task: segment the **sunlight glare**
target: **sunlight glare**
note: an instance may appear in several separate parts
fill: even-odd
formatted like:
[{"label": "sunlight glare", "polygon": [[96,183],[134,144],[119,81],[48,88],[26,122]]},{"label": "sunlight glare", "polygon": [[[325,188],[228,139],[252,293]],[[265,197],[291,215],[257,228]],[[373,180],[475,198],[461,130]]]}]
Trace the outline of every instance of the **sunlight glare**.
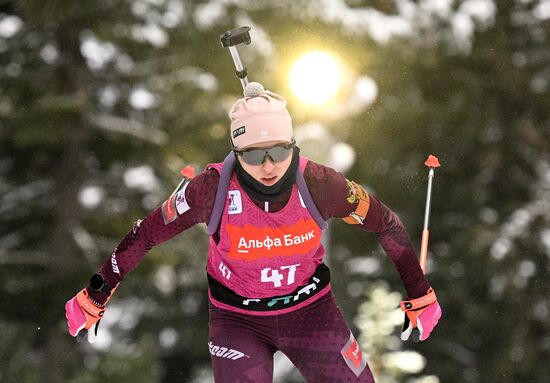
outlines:
[{"label": "sunlight glare", "polygon": [[294,63],[289,75],[290,86],[294,94],[302,101],[309,104],[319,105],[327,102],[333,98],[337,93],[341,84],[341,72],[338,61],[335,57],[325,52],[318,51],[314,51],[305,54]]}]

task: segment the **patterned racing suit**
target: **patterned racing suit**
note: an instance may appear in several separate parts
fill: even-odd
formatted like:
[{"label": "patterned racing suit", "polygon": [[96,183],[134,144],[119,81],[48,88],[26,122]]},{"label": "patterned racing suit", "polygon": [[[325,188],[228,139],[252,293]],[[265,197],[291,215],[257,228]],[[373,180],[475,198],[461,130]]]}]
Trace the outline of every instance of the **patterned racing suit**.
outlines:
[{"label": "patterned racing suit", "polygon": [[[330,291],[330,271],[323,261],[325,250],[321,242],[322,231],[310,215],[295,185],[268,202],[252,198],[240,184],[234,173],[230,180],[227,197],[218,231],[211,236],[207,264],[210,306],[209,337],[208,343],[216,382],[244,382],[267,383],[273,379],[273,354],[279,350],[289,358],[308,382],[375,382],[362,351],[346,323]],[[195,224],[209,222],[220,176],[222,164],[213,164],[186,184],[173,199],[173,208],[178,217],[167,223],[160,206],[145,218],[138,221],[98,271],[110,285],[114,286],[139,264],[149,249],[172,238]],[[395,266],[410,299],[423,296],[430,287],[420,267],[409,237],[398,216],[370,193],[366,215],[355,227],[373,233]],[[349,217],[360,203],[353,196],[359,186],[331,168],[309,161],[302,171],[312,198],[324,219]],[[99,294],[93,298],[101,303],[104,298]]]}]

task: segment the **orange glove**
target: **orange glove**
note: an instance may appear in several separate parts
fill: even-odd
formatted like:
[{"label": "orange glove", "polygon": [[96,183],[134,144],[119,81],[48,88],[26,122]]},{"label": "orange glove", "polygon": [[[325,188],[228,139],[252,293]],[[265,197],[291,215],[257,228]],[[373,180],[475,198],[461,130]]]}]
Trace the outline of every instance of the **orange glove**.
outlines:
[{"label": "orange glove", "polygon": [[65,307],[69,333],[74,337],[76,337],[79,342],[85,339],[88,334],[88,330],[95,326],[95,330],[92,334],[92,338],[88,338],[91,343],[97,333],[98,325],[104,314],[106,304],[116,289],[110,289],[100,274],[95,274],[91,280],[91,286],[94,290],[104,292],[110,294],[103,305],[98,304],[91,299],[87,288],[82,289],[78,294],[66,303]]},{"label": "orange glove", "polygon": [[412,333],[413,342],[423,341],[427,339],[441,317],[442,313],[441,309],[434,291],[431,287],[425,295],[416,299],[400,302],[401,309],[405,312],[405,318],[401,334],[401,339],[405,341],[408,340]]}]

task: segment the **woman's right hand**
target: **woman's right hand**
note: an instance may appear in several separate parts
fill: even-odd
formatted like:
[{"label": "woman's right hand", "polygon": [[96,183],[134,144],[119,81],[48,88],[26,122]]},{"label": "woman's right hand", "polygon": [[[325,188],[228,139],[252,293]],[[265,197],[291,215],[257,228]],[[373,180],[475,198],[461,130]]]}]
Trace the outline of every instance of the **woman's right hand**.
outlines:
[{"label": "woman's right hand", "polygon": [[82,341],[86,337],[88,330],[98,323],[104,315],[105,310],[105,306],[99,306],[90,300],[86,287],[74,297],[67,302],[65,306],[66,316],[70,335],[77,338],[78,341]]}]

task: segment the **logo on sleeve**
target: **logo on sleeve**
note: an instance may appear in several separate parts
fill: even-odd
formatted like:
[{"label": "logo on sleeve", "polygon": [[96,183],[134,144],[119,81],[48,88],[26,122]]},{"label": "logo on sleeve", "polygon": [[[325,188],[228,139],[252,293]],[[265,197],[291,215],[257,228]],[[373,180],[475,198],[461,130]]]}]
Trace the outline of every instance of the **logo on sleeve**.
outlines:
[{"label": "logo on sleeve", "polygon": [[165,226],[166,225],[174,221],[177,217],[177,213],[175,209],[175,200],[176,194],[172,194],[169,198],[169,199],[164,202],[162,206],[162,215]]},{"label": "logo on sleeve", "polygon": [[239,190],[230,190],[232,191],[228,191],[228,214],[238,214],[242,213],[242,201],[241,194]]},{"label": "logo on sleeve", "polygon": [[163,203],[161,208],[163,220],[165,225],[167,225],[175,220],[180,215],[186,212],[190,208],[185,198],[185,192],[186,188],[189,183],[189,179],[185,176],[180,183],[168,199]]},{"label": "logo on sleeve", "polygon": [[177,193],[175,202],[176,208],[178,215],[180,215],[184,213],[189,210],[190,210],[190,207],[186,199],[185,194],[186,189],[189,183],[186,183],[184,187]]},{"label": "logo on sleeve", "polygon": [[117,263],[116,256],[116,251],[117,251],[116,247],[111,256],[111,264],[113,272],[120,275],[120,271]]}]

